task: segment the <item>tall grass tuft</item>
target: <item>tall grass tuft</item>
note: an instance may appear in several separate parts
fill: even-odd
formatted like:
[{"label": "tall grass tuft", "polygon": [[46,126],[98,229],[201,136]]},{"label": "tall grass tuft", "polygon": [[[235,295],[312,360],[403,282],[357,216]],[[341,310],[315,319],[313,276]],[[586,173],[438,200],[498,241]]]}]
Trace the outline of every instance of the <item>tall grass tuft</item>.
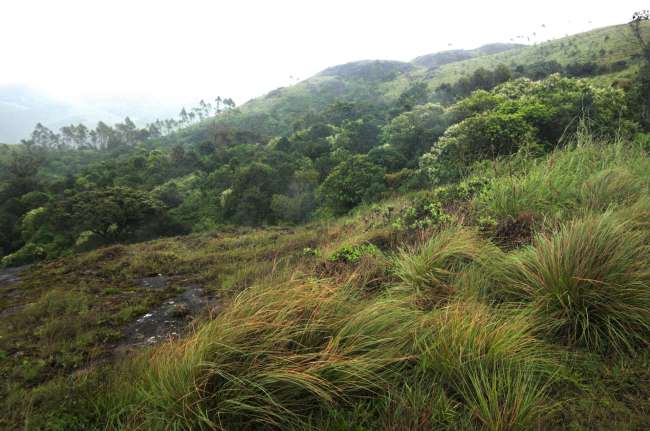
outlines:
[{"label": "tall grass tuft", "polygon": [[493,251],[493,247],[478,237],[474,231],[466,228],[457,226],[448,228],[436,233],[424,242],[413,247],[400,249],[392,259],[393,274],[400,280],[402,287],[424,296],[433,301],[439,301],[449,297],[453,291],[454,282],[461,272],[465,268],[471,263],[483,260]]},{"label": "tall grass tuft", "polygon": [[331,409],[344,408],[356,400],[368,398],[381,391],[407,360],[410,338],[403,335],[413,332],[419,312],[403,306],[400,301],[387,298],[369,302],[358,299],[344,287],[337,289],[323,282],[293,281],[283,285],[255,286],[240,294],[224,312],[203,326],[184,342],[165,345],[150,355],[139,379],[124,390],[137,394],[126,398],[130,405],[115,410],[112,423],[139,423],[147,429],[309,429],[311,419]]},{"label": "tall grass tuft", "polygon": [[629,172],[626,168],[620,167],[605,169],[594,174],[585,181],[582,185],[579,194],[580,203],[589,210],[598,211],[604,211],[611,207],[615,207],[633,204],[643,196],[644,192],[644,185],[639,177]]},{"label": "tall grass tuft", "polygon": [[513,172],[506,163],[499,168],[500,175],[496,176],[474,201],[478,210],[498,219],[508,218],[515,219],[522,213],[530,212],[538,218],[553,221],[564,221],[575,217],[576,213],[585,210],[604,210],[611,206],[633,204],[650,185],[650,158],[644,150],[626,142],[618,142],[611,144],[602,144],[582,138],[576,146],[558,150],[541,159],[529,159]]},{"label": "tall grass tuft", "polygon": [[563,376],[558,372],[559,367],[548,347],[535,337],[531,321],[524,316],[507,309],[495,309],[476,302],[464,301],[450,304],[443,308],[434,310],[423,323],[416,340],[420,360],[418,366],[420,372],[435,376],[439,386],[447,391],[453,399],[460,399],[463,407],[477,428],[497,431],[530,429],[541,420],[542,414],[551,410],[554,404],[549,397],[550,386]]},{"label": "tall grass tuft", "polygon": [[650,247],[647,233],[636,224],[610,212],[603,215],[590,215],[567,224],[556,234],[541,235],[536,238],[535,244],[509,257],[503,268],[503,277],[498,290],[504,297],[528,303],[532,313],[543,332],[571,346],[581,346],[597,352],[615,351],[620,353],[634,351],[637,346],[647,346],[650,339]]}]

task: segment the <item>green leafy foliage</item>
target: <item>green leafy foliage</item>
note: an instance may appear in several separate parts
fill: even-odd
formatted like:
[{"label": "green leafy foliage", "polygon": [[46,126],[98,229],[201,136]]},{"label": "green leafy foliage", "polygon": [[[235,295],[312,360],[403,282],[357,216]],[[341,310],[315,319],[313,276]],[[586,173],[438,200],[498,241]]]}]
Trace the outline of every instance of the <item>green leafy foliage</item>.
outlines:
[{"label": "green leafy foliage", "polygon": [[371,202],[377,200],[384,188],[384,172],[382,168],[370,162],[366,156],[353,156],[337,165],[320,186],[320,193],[326,205],[336,214],[343,214],[363,202]]},{"label": "green leafy foliage", "polygon": [[451,220],[445,212],[440,201],[438,201],[435,193],[422,193],[415,196],[410,205],[400,209],[398,213],[393,217],[392,226],[398,229],[423,229],[442,225]]},{"label": "green leafy foliage", "polygon": [[367,243],[369,244],[351,245],[345,245],[338,249],[329,256],[328,260],[333,262],[358,263],[361,258],[366,255],[375,255],[379,253],[379,249],[375,245]]},{"label": "green leafy foliage", "polygon": [[88,230],[108,241],[115,240],[132,233],[135,229],[155,216],[161,210],[161,203],[152,198],[149,194],[125,187],[114,187],[105,189],[85,191],[77,194],[53,207],[52,224],[60,226],[76,221],[77,225],[77,232]]},{"label": "green leafy foliage", "polygon": [[408,164],[413,164],[417,157],[430,148],[431,146],[444,131],[448,125],[444,116],[444,110],[440,105],[430,104],[416,106],[413,110],[401,114],[390,121],[386,126],[384,130],[384,141],[399,151],[406,159]]}]

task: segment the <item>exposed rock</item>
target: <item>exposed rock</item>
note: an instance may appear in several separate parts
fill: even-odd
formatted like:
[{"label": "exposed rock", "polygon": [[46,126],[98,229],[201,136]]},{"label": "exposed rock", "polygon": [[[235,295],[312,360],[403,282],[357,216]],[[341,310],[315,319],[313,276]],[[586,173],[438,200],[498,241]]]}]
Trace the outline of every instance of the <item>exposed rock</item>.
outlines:
[{"label": "exposed rock", "polygon": [[4,288],[10,286],[8,285],[14,284],[20,281],[19,273],[23,271],[29,267],[27,266],[8,268],[0,270],[0,288]]},{"label": "exposed rock", "polygon": [[167,286],[169,278],[161,274],[155,276],[145,277],[140,280],[144,288],[158,289],[163,289]]},{"label": "exposed rock", "polygon": [[[183,292],[175,298],[167,301],[161,305],[145,314],[128,326],[125,332],[125,341],[116,348],[116,353],[125,353],[144,346],[153,345],[170,338],[178,337],[187,327],[191,320],[207,308],[216,303],[216,298],[206,295],[202,287],[194,286],[183,287]],[[164,276],[148,278],[157,280],[145,286],[149,288],[161,288],[158,283],[167,281]]]}]

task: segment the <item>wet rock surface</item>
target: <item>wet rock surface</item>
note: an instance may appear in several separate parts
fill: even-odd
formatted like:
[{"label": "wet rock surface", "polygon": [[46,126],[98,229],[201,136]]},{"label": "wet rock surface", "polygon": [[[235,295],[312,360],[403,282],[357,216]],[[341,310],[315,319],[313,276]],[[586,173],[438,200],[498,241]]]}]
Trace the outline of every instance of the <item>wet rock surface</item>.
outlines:
[{"label": "wet rock surface", "polygon": [[170,278],[161,274],[156,275],[142,278],[141,281],[142,287],[156,289],[163,289],[167,287]]},{"label": "wet rock surface", "polygon": [[[13,288],[13,285],[21,281],[20,275],[18,275],[29,267],[27,266],[8,268],[0,270],[0,295],[7,297],[18,298],[21,296],[19,290]],[[0,310],[0,317],[5,317],[14,314],[25,307],[27,304],[19,304],[15,305],[12,305]]]},{"label": "wet rock surface", "polygon": [[21,266],[23,267],[18,267],[2,269],[0,271],[0,289],[6,288],[13,284],[14,284],[20,281],[19,273],[27,269],[27,266]]},{"label": "wet rock surface", "polygon": [[[216,309],[216,298],[210,296],[199,286],[190,285],[182,288],[183,292],[174,298],[167,300],[163,304],[141,316],[126,328],[124,342],[116,349],[118,353],[126,353],[138,348],[155,344],[170,338],[179,337],[195,317],[207,310]],[[158,277],[148,277],[142,280],[143,286],[147,288],[164,288],[168,282],[163,275]]]}]

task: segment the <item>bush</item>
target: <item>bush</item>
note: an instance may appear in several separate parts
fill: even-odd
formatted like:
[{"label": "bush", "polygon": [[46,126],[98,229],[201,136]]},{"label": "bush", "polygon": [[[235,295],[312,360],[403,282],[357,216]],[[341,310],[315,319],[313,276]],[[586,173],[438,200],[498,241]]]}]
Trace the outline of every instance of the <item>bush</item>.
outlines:
[{"label": "bush", "polygon": [[650,330],[650,268],[650,247],[647,232],[638,229],[634,224],[608,213],[600,216],[593,215],[568,224],[555,235],[541,235],[536,238],[535,244],[511,256],[504,265],[502,278],[498,282],[497,293],[503,298],[527,303],[542,332],[570,346],[580,346],[596,352],[616,351],[620,353],[634,351],[638,346],[648,346]]},{"label": "bush", "polygon": [[364,255],[375,255],[380,253],[379,249],[374,244],[363,244],[359,245],[344,245],[333,253],[327,260],[334,262],[357,263]]},{"label": "bush", "polygon": [[535,129],[529,124],[521,113],[503,113],[495,111],[491,111],[472,116],[448,128],[443,135],[433,146],[430,153],[424,156],[420,165],[425,169],[434,183],[444,183],[456,180],[468,171],[469,166],[473,163],[484,159],[494,159],[498,157],[515,153],[522,147],[531,145],[534,141]]},{"label": "bush", "polygon": [[438,187],[434,191],[435,196],[440,202],[448,204],[459,202],[468,201],[476,195],[486,186],[488,182],[487,178],[475,176],[472,176],[459,182]]},{"label": "bush", "polygon": [[28,243],[17,251],[2,258],[1,262],[2,266],[9,267],[30,264],[45,258],[47,255],[47,251],[42,246],[32,243]]},{"label": "bush", "polygon": [[435,193],[428,192],[424,192],[416,195],[411,204],[401,209],[394,217],[392,224],[393,227],[400,230],[407,229],[415,230],[416,229],[423,229],[442,225],[449,221],[450,217],[445,212],[441,204],[436,198]]}]

